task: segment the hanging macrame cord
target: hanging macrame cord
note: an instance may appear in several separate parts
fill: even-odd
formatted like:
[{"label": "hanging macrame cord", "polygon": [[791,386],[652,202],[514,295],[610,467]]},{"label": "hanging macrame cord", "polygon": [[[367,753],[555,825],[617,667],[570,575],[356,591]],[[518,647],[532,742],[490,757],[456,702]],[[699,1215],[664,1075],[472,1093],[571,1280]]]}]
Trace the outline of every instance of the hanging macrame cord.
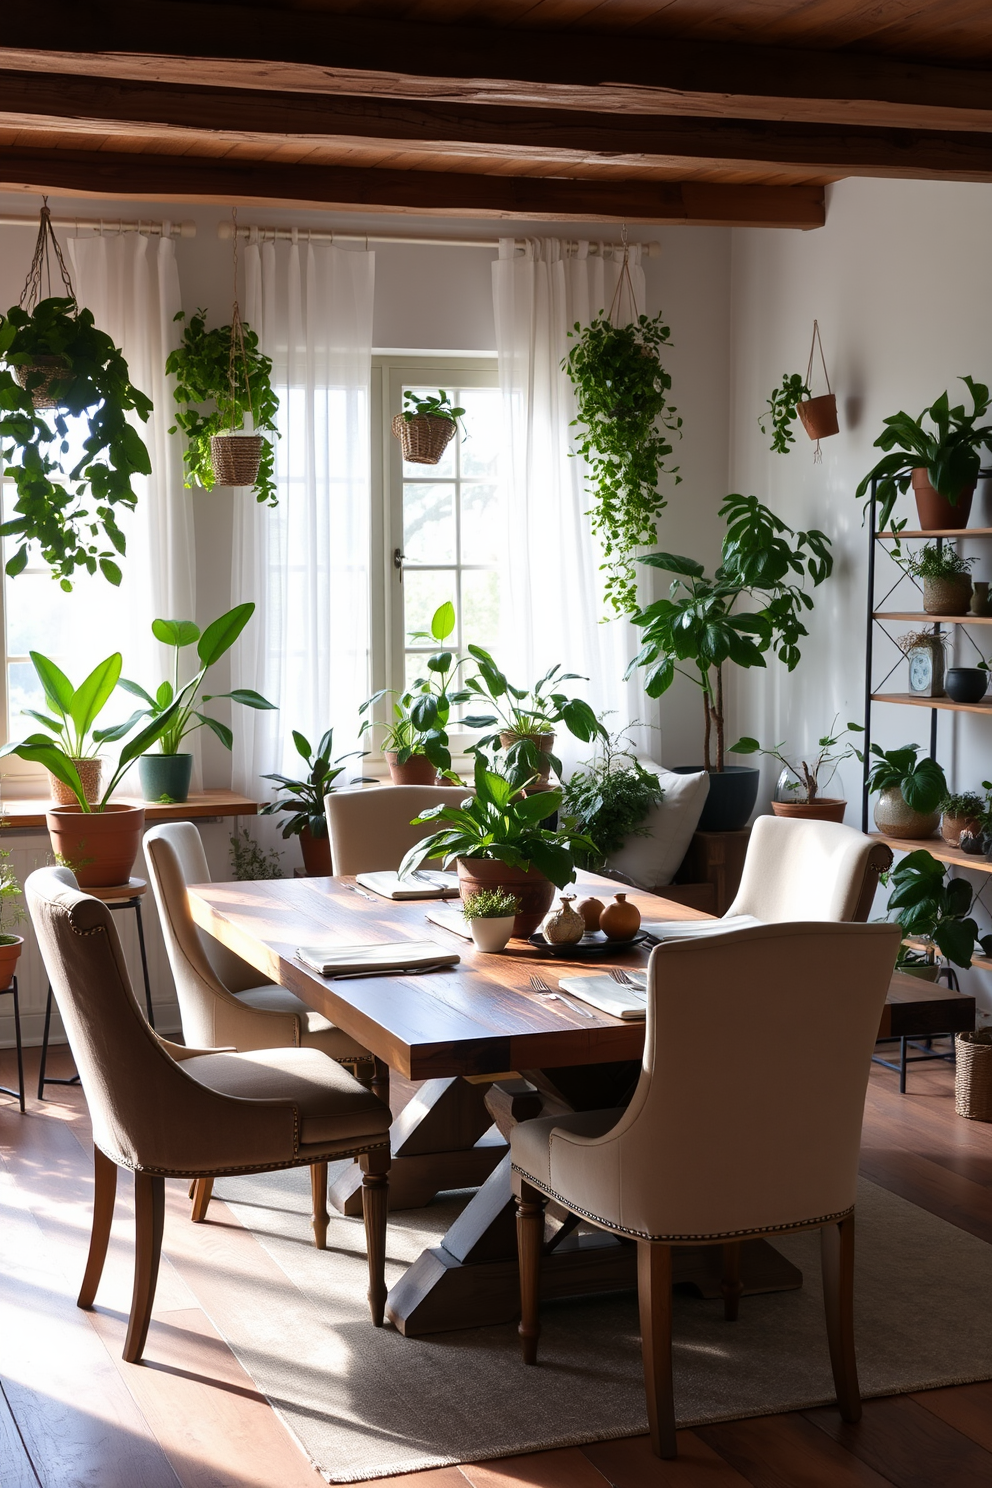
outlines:
[{"label": "hanging macrame cord", "polygon": [[[629,266],[629,249],[626,224],[623,224],[621,237],[622,251],[621,267],[616,287],[607,318],[612,325],[626,324],[637,321],[638,314],[634,288]],[[622,319],[623,308],[622,298],[625,291],[628,295],[630,306],[630,315],[627,322]]]},{"label": "hanging macrame cord", "polygon": [[[805,383],[807,388],[811,388],[811,377],[815,351],[819,349],[822,367],[828,394],[832,392],[828,374],[817,320],[814,318],[811,346]],[[813,462],[817,464],[822,462],[822,454],[819,436],[815,443]]]},{"label": "hanging macrame cord", "polygon": [[19,299],[19,305],[32,313],[41,296],[43,274],[47,279],[48,297],[51,297],[51,269],[50,254],[54,254],[67,296],[75,304],[75,294],[67,267],[53,229],[47,196],[44,196],[41,210],[39,230],[31,263],[25,284]]}]

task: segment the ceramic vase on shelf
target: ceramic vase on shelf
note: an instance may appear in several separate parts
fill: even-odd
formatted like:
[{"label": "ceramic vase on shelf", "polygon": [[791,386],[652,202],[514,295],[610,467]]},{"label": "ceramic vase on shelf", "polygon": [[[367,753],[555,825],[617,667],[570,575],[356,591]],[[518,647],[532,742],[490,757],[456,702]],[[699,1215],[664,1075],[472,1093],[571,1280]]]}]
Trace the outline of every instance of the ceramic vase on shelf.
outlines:
[{"label": "ceramic vase on shelf", "polygon": [[985,696],[988,685],[989,673],[982,668],[957,667],[948,669],[945,675],[945,694],[953,701],[965,704],[974,704],[980,702]]},{"label": "ceramic vase on shelf", "polygon": [[940,812],[926,813],[917,812],[906,803],[899,786],[891,786],[879,792],[873,813],[876,826],[883,835],[901,839],[921,840],[932,837],[936,833],[940,819]]},{"label": "ceramic vase on shelf", "polygon": [[969,613],[978,616],[987,616],[992,614],[992,599],[990,599],[988,581],[973,580],[971,605]]}]

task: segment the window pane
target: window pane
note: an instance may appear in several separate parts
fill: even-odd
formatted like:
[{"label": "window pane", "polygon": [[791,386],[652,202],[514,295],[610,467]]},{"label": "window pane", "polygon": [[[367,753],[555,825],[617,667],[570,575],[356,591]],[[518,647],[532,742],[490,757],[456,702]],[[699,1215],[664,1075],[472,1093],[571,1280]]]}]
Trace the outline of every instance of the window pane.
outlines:
[{"label": "window pane", "polygon": [[492,571],[465,571],[462,576],[462,628],[466,643],[479,645],[488,650],[496,646],[499,632],[499,608],[498,575]]},{"label": "window pane", "polygon": [[458,392],[457,403],[466,409],[462,424],[465,437],[459,446],[461,473],[464,477],[483,478],[494,478],[497,472],[498,453],[502,434],[502,412],[499,390],[494,389],[466,389]]},{"label": "window pane", "polygon": [[424,484],[404,483],[404,550],[407,561],[415,563],[454,563],[455,557],[454,484]]},{"label": "window pane", "polygon": [[22,710],[27,707],[46,712],[44,695],[33,667],[30,662],[12,664],[8,669],[10,737],[19,739],[39,728],[32,720],[22,716]]},{"label": "window pane", "polygon": [[495,484],[486,484],[479,482],[466,482],[461,485],[461,561],[466,564],[495,564],[498,554],[503,517],[498,488]]},{"label": "window pane", "polygon": [[406,570],[403,575],[404,609],[406,628],[405,645],[430,644],[413,640],[414,633],[429,631],[431,618],[438,607],[447,600],[457,606],[455,574],[449,571],[417,570]]}]

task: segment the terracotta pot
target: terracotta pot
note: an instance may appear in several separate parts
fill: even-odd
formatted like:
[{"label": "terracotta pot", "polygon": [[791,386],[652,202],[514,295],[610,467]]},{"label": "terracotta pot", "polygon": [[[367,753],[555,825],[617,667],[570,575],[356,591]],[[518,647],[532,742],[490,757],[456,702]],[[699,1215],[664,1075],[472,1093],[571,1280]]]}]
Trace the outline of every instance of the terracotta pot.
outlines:
[{"label": "terracotta pot", "polygon": [[[98,758],[89,757],[72,759],[82,784],[85,800],[91,804],[99,800],[102,768],[102,761]],[[76,795],[69,787],[49,772],[49,778],[52,798],[58,805],[70,805],[77,804]]]},{"label": "terracotta pot", "polygon": [[536,766],[540,779],[529,790],[539,789],[550,779],[551,761],[545,757],[553,751],[555,733],[543,733],[523,734],[504,730],[500,735],[500,742],[503,749],[508,750],[516,743],[524,739],[534,744],[542,757]]},{"label": "terracotta pot", "polygon": [[967,615],[970,606],[972,590],[972,580],[968,574],[954,574],[939,578],[923,578],[923,607],[926,614],[941,615]]},{"label": "terracotta pot", "polygon": [[15,936],[9,944],[0,944],[0,990],[5,990],[10,986],[11,980],[16,970],[17,962],[22,950],[24,942],[23,937]]},{"label": "terracotta pot", "polygon": [[305,826],[300,833],[300,842],[306,874],[310,876],[330,877],[333,873],[331,857],[330,841],[328,836],[314,837],[309,827]]},{"label": "terracotta pot", "polygon": [[976,837],[981,836],[982,828],[980,820],[976,817],[960,816],[949,816],[945,814],[941,816],[940,829],[940,834],[945,843],[953,847],[959,847],[962,832],[969,832]]},{"label": "terracotta pot", "polygon": [[511,866],[497,860],[477,858],[458,858],[457,863],[460,894],[463,903],[471,895],[483,889],[503,888],[517,897],[521,907],[514,919],[512,935],[517,938],[525,938],[537,930],[544,919],[554,899],[555,885],[535,868],[525,870]]},{"label": "terracotta pot", "polygon": [[628,940],[637,934],[641,923],[641,916],[637,907],[628,901],[625,893],[618,893],[604,909],[600,921],[600,928],[609,940]]},{"label": "terracotta pot", "polygon": [[829,393],[797,404],[797,412],[810,439],[815,441],[839,433],[839,427],[835,394]]},{"label": "terracotta pot", "polygon": [[975,488],[974,484],[964,488],[959,495],[956,503],[952,503],[937,492],[931,484],[925,466],[913,470],[912,479],[921,529],[925,531],[959,530],[967,527]]},{"label": "terracotta pot", "polygon": [[84,813],[78,805],[56,807],[47,813],[46,820],[54,852],[71,868],[81,888],[106,888],[127,884],[137,855],[145,822],[144,808],[111,802],[103,812]]},{"label": "terracotta pot", "polygon": [[389,769],[392,783],[403,785],[415,785],[420,784],[435,785],[437,778],[437,768],[423,755],[415,754],[402,764],[397,763],[397,751],[386,751],[385,756]]},{"label": "terracotta pot", "polygon": [[470,921],[471,936],[477,949],[487,953],[498,953],[504,949],[513,932],[514,915],[491,918],[475,918]]},{"label": "terracotta pot", "polygon": [[575,906],[578,913],[583,917],[588,932],[597,931],[600,927],[600,922],[604,907],[603,902],[593,896],[583,899]]},{"label": "terracotta pot", "polygon": [[888,836],[912,840],[930,838],[936,833],[941,814],[937,811],[928,814],[915,811],[906,802],[899,786],[892,786],[880,792],[874,808],[874,821],[879,831]]},{"label": "terracotta pot", "polygon": [[772,813],[776,816],[785,818],[827,821],[839,823],[843,822],[847,804],[846,800],[835,798],[818,798],[812,803],[772,801]]}]

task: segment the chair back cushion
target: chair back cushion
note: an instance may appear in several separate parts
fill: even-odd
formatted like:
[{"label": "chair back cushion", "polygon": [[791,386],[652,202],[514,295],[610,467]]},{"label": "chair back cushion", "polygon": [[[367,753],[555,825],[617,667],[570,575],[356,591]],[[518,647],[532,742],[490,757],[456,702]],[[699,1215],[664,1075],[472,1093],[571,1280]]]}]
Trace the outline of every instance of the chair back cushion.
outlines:
[{"label": "chair back cushion", "polygon": [[473,793],[466,787],[415,785],[390,785],[332,792],[325,799],[333,872],[337,875],[396,870],[409,849],[435,830],[431,825],[411,824],[420,812],[437,805],[458,806]]},{"label": "chair back cushion", "polygon": [[859,911],[875,845],[868,836],[843,824],[762,816],[753,825],[738,893],[726,916],[748,914],[766,922],[827,920],[844,921],[853,919]]}]

